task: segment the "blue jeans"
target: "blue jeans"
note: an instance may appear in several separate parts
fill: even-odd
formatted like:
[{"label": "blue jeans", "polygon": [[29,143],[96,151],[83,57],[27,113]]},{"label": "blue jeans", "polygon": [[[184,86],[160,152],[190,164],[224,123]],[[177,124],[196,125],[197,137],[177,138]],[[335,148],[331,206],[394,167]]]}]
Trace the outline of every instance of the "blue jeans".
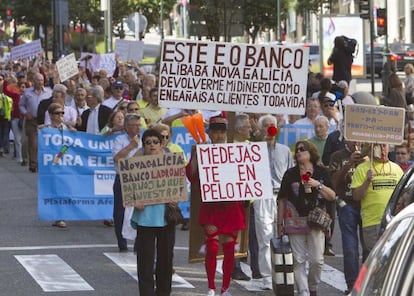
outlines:
[{"label": "blue jeans", "polygon": [[[337,207],[338,216],[338,220],[341,231],[342,239],[343,257],[344,271],[345,279],[348,287],[352,287],[354,283],[357,278],[359,271],[359,242],[358,229],[360,230],[361,223],[361,219],[360,210],[348,204],[343,207]],[[361,243],[363,245],[362,240]]]}]

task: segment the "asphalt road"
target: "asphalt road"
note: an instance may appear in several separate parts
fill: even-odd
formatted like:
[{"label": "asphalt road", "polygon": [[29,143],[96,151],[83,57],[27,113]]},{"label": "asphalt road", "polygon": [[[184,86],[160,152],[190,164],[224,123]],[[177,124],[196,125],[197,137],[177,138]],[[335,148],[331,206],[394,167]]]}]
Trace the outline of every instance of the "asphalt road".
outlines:
[{"label": "asphalt road", "polygon": [[[0,158],[0,187],[2,192],[0,196],[0,273],[0,294],[5,296],[50,295],[50,291],[56,296],[87,295],[113,296],[118,295],[139,295],[136,276],[136,258],[132,252],[119,254],[115,242],[114,229],[103,225],[102,221],[68,221],[66,230],[50,226],[52,221],[39,221],[37,217],[37,174],[30,173],[26,167],[21,167],[10,155]],[[183,231],[177,226],[175,253],[175,273],[172,295],[205,295],[208,288],[203,263],[188,264],[188,231]],[[344,284],[342,273],[342,260],[339,233],[337,230],[334,237],[334,246],[337,256],[327,258],[319,291],[319,295],[342,295],[341,288]],[[232,281],[231,288],[232,295],[258,295],[267,296],[274,295],[272,291],[258,291],[259,281],[239,282]],[[241,266],[250,272],[247,263]],[[221,284],[218,279],[217,286]]]}]

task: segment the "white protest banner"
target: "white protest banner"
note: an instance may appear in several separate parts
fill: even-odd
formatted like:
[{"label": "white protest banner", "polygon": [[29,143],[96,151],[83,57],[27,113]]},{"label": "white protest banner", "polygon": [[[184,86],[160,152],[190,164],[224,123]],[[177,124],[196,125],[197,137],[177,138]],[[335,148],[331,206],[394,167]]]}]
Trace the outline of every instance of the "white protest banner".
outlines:
[{"label": "white protest banner", "polygon": [[345,139],[352,141],[389,144],[401,144],[404,138],[405,109],[393,107],[384,106],[358,105],[345,105],[345,119],[344,127]]},{"label": "white protest banner", "polygon": [[56,63],[57,68],[61,82],[63,82],[67,80],[75,75],[79,73],[79,71],[75,55],[76,54],[72,53],[58,60]]},{"label": "white protest banner", "polygon": [[134,40],[116,39],[115,42],[115,54],[119,55],[120,59],[128,61],[129,60],[141,61],[143,59],[144,53],[144,44],[142,41],[138,40]]},{"label": "white protest banner", "polygon": [[185,164],[185,159],[183,153],[163,153],[165,154],[139,156],[131,158],[121,159],[118,164],[122,191],[123,201],[124,206],[130,206],[166,203],[173,201],[187,201],[187,190]]},{"label": "white protest banner", "polygon": [[28,58],[33,57],[34,57],[38,54],[43,52],[40,39],[38,39],[31,42],[17,46],[11,48],[11,60],[15,61],[15,60]]},{"label": "white protest banner", "polygon": [[201,198],[202,202],[236,201],[238,200],[242,201],[256,199],[267,199],[273,197],[273,192],[270,177],[270,169],[266,142],[253,142],[251,143],[214,144],[196,145],[200,180]]},{"label": "white protest banner", "polygon": [[163,40],[160,64],[159,99],[160,107],[179,108],[195,109],[280,114],[297,114],[301,115],[305,114],[306,94],[309,55],[309,48],[302,46],[257,45],[195,41],[185,40],[178,41],[170,40]]},{"label": "white protest banner", "polygon": [[91,53],[83,52],[80,59],[81,61],[80,65],[85,67],[85,60],[86,58],[87,67],[93,72],[97,72],[100,70],[105,70],[107,73],[107,77],[112,77],[116,67],[116,64],[115,53],[103,54],[95,54]]}]

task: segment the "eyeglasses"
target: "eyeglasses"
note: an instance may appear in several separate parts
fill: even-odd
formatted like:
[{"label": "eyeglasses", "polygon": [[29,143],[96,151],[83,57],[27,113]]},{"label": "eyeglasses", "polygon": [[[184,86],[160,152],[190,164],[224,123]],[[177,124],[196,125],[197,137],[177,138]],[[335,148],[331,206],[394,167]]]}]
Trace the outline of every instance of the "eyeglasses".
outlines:
[{"label": "eyeglasses", "polygon": [[161,135],[162,139],[168,140],[169,139],[169,135]]},{"label": "eyeglasses", "polygon": [[156,145],[160,144],[160,141],[158,140],[148,140],[143,143],[146,145],[152,145],[152,144]]},{"label": "eyeglasses", "polygon": [[119,106],[119,110],[125,110],[128,108],[125,106]]},{"label": "eyeglasses", "polygon": [[324,103],[323,106],[326,107],[333,107],[335,105],[332,101],[332,103]]},{"label": "eyeglasses", "polygon": [[63,115],[64,113],[64,111],[57,111],[55,112],[51,113],[54,115]]},{"label": "eyeglasses", "polygon": [[138,111],[141,109],[137,108],[132,108],[127,110],[129,111],[127,112],[131,112]]},{"label": "eyeglasses", "polygon": [[123,90],[123,87],[114,87],[115,90]]},{"label": "eyeglasses", "polygon": [[295,153],[302,152],[304,152],[308,150],[304,147],[297,147],[295,151]]}]

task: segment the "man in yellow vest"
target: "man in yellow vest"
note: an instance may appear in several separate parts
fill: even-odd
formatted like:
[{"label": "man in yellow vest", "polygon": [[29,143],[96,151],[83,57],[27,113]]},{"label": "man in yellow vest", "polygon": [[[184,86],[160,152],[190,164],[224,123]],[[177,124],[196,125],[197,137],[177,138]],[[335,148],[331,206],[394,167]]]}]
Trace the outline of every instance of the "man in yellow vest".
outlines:
[{"label": "man in yellow vest", "polygon": [[13,99],[3,93],[3,85],[4,77],[0,76],[0,114],[0,156],[3,156],[3,154],[8,154],[10,149],[9,140],[9,135],[11,127],[11,116]]}]

